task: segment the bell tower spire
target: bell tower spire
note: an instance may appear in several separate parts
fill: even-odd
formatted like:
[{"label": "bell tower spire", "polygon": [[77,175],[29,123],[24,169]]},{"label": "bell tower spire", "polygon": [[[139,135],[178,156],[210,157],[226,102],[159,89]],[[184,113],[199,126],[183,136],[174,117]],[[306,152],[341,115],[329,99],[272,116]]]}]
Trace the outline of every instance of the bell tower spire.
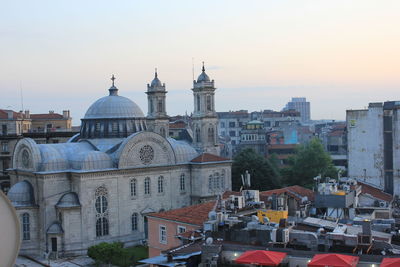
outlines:
[{"label": "bell tower spire", "polygon": [[202,152],[206,152],[219,155],[218,136],[217,126],[218,122],[217,114],[215,110],[215,103],[214,98],[216,89],[214,85],[214,80],[210,80],[209,76],[205,73],[205,66],[203,61],[202,66],[202,71],[197,80],[193,81],[193,88],[192,88],[194,99],[193,125],[194,139],[194,143],[197,149]]},{"label": "bell tower spire", "polygon": [[152,80],[151,84],[147,84],[147,89],[146,93],[148,97],[148,111],[147,118],[148,122],[147,124],[149,130],[158,133],[166,138],[169,131],[169,118],[166,111],[166,94],[167,92],[165,88],[165,83],[162,84],[158,77],[158,71],[155,67],[154,79]]}]

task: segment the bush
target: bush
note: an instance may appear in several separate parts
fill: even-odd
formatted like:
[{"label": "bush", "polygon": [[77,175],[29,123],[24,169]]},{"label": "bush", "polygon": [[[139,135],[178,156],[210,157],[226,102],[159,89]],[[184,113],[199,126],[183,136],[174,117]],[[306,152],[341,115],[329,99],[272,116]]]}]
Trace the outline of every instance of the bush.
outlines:
[{"label": "bush", "polygon": [[92,246],[88,248],[88,256],[94,260],[96,266],[101,266],[101,264],[110,264],[122,267],[126,267],[133,266],[139,260],[148,257],[147,248],[142,246],[138,246],[129,248],[123,248],[123,244],[120,242],[109,243],[103,242],[99,244]]}]

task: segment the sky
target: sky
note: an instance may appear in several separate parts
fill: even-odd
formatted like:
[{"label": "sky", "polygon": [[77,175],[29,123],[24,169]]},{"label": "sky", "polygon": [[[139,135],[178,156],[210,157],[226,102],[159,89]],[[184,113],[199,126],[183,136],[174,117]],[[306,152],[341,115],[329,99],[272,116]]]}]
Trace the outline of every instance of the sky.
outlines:
[{"label": "sky", "polygon": [[154,76],[154,69],[158,68],[159,78],[167,87],[167,112],[171,115],[190,113],[193,109],[192,85],[193,81],[192,66],[195,78],[201,73],[201,61],[205,62],[206,72],[216,83],[216,110],[223,111],[244,109],[255,111],[266,109],[281,110],[292,97],[306,97],[311,103],[311,118],[345,120],[345,110],[365,108],[369,102],[400,100],[400,1],[396,0],[285,0],[217,1],[213,0],[191,1],[178,0],[114,1],[89,0],[19,1],[2,1],[0,12],[0,108],[18,110],[29,109],[31,113],[46,113],[50,110],[60,113],[67,109],[71,111],[74,125],[78,125],[90,105],[99,98],[108,94],[111,74],[117,77],[115,82],[120,94],[134,101],[147,113],[147,97],[144,92]]}]

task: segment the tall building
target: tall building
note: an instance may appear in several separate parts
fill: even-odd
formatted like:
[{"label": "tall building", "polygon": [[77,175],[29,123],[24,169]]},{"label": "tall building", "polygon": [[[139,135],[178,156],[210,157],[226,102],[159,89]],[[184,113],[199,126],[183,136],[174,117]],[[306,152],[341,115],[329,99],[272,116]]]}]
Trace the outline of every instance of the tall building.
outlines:
[{"label": "tall building", "polygon": [[293,97],[291,101],[287,103],[284,109],[285,110],[295,110],[299,112],[300,112],[301,120],[302,123],[306,123],[310,121],[310,102],[307,102],[305,97]]},{"label": "tall building", "polygon": [[216,120],[214,108],[214,82],[208,80],[204,68],[193,89],[195,102],[201,104],[196,106],[196,117],[194,127],[201,130],[198,142],[192,144],[166,137],[161,129],[165,126],[166,113],[165,108],[165,86],[158,81],[157,75],[146,91],[150,105],[154,105],[146,117],[138,105],[130,99],[119,95],[119,90],[114,84],[114,79],[108,95],[97,100],[88,109],[82,121],[80,133],[71,138],[66,144],[38,144],[30,138],[22,138],[15,146],[13,158],[13,168],[9,171],[12,186],[7,194],[16,209],[21,223],[22,234],[21,254],[41,255],[49,250],[52,257],[85,254],[88,247],[101,242],[119,241],[129,245],[137,244],[147,238],[148,228],[146,214],[173,209],[214,199],[225,190],[231,190],[231,160],[209,153],[217,144],[212,131],[216,132]]},{"label": "tall building", "polygon": [[358,179],[367,182],[383,189],[388,193],[393,194],[400,194],[400,129],[400,101],[389,101],[382,103],[370,103],[368,109],[358,110],[347,110],[346,116],[348,151],[348,173],[349,177]]}]

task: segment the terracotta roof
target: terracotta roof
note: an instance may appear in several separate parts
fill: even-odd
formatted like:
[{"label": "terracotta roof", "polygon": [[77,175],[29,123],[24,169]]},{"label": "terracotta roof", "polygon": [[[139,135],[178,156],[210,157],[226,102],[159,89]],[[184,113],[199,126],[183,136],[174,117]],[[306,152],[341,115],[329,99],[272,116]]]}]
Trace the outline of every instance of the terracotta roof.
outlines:
[{"label": "terracotta roof", "polygon": [[241,196],[242,194],[241,192],[233,191],[225,191],[223,194],[222,199],[227,199],[231,196],[229,195]]},{"label": "terracotta roof", "polygon": [[18,117],[22,117],[21,114],[11,110],[8,110],[0,109],[0,119],[8,119],[8,111],[12,111],[13,113],[13,119],[17,119]]},{"label": "terracotta roof", "polygon": [[204,153],[191,160],[192,163],[196,163],[211,162],[225,161],[229,161],[231,159],[226,158],[211,154],[207,153]]},{"label": "terracotta roof", "polygon": [[207,202],[201,204],[189,206],[183,208],[170,210],[168,211],[156,213],[151,213],[147,215],[148,217],[159,218],[178,222],[202,226],[205,221],[208,220],[208,215],[210,211],[214,208],[216,201],[211,201]]},{"label": "terracotta roof", "polygon": [[384,192],[380,189],[364,183],[359,181],[356,182],[361,186],[361,193],[364,194],[368,194],[374,197],[375,198],[388,202],[390,202],[393,200],[393,196],[389,194]]},{"label": "terracotta roof", "polygon": [[56,113],[49,113],[45,114],[31,114],[30,117],[32,119],[62,119],[64,118],[63,115]]},{"label": "terracotta roof", "polygon": [[169,126],[170,129],[184,129],[186,127],[186,123],[182,122],[172,122],[174,123],[170,123]]},{"label": "terracotta roof", "polygon": [[302,200],[300,199],[305,196],[309,199],[307,200],[313,201],[314,199],[314,193],[312,190],[296,185],[292,186],[291,186],[283,188],[266,191],[260,192],[260,197],[263,201],[267,200],[268,197],[274,195],[272,194],[277,194],[277,195],[285,193],[289,195],[298,200]]}]

